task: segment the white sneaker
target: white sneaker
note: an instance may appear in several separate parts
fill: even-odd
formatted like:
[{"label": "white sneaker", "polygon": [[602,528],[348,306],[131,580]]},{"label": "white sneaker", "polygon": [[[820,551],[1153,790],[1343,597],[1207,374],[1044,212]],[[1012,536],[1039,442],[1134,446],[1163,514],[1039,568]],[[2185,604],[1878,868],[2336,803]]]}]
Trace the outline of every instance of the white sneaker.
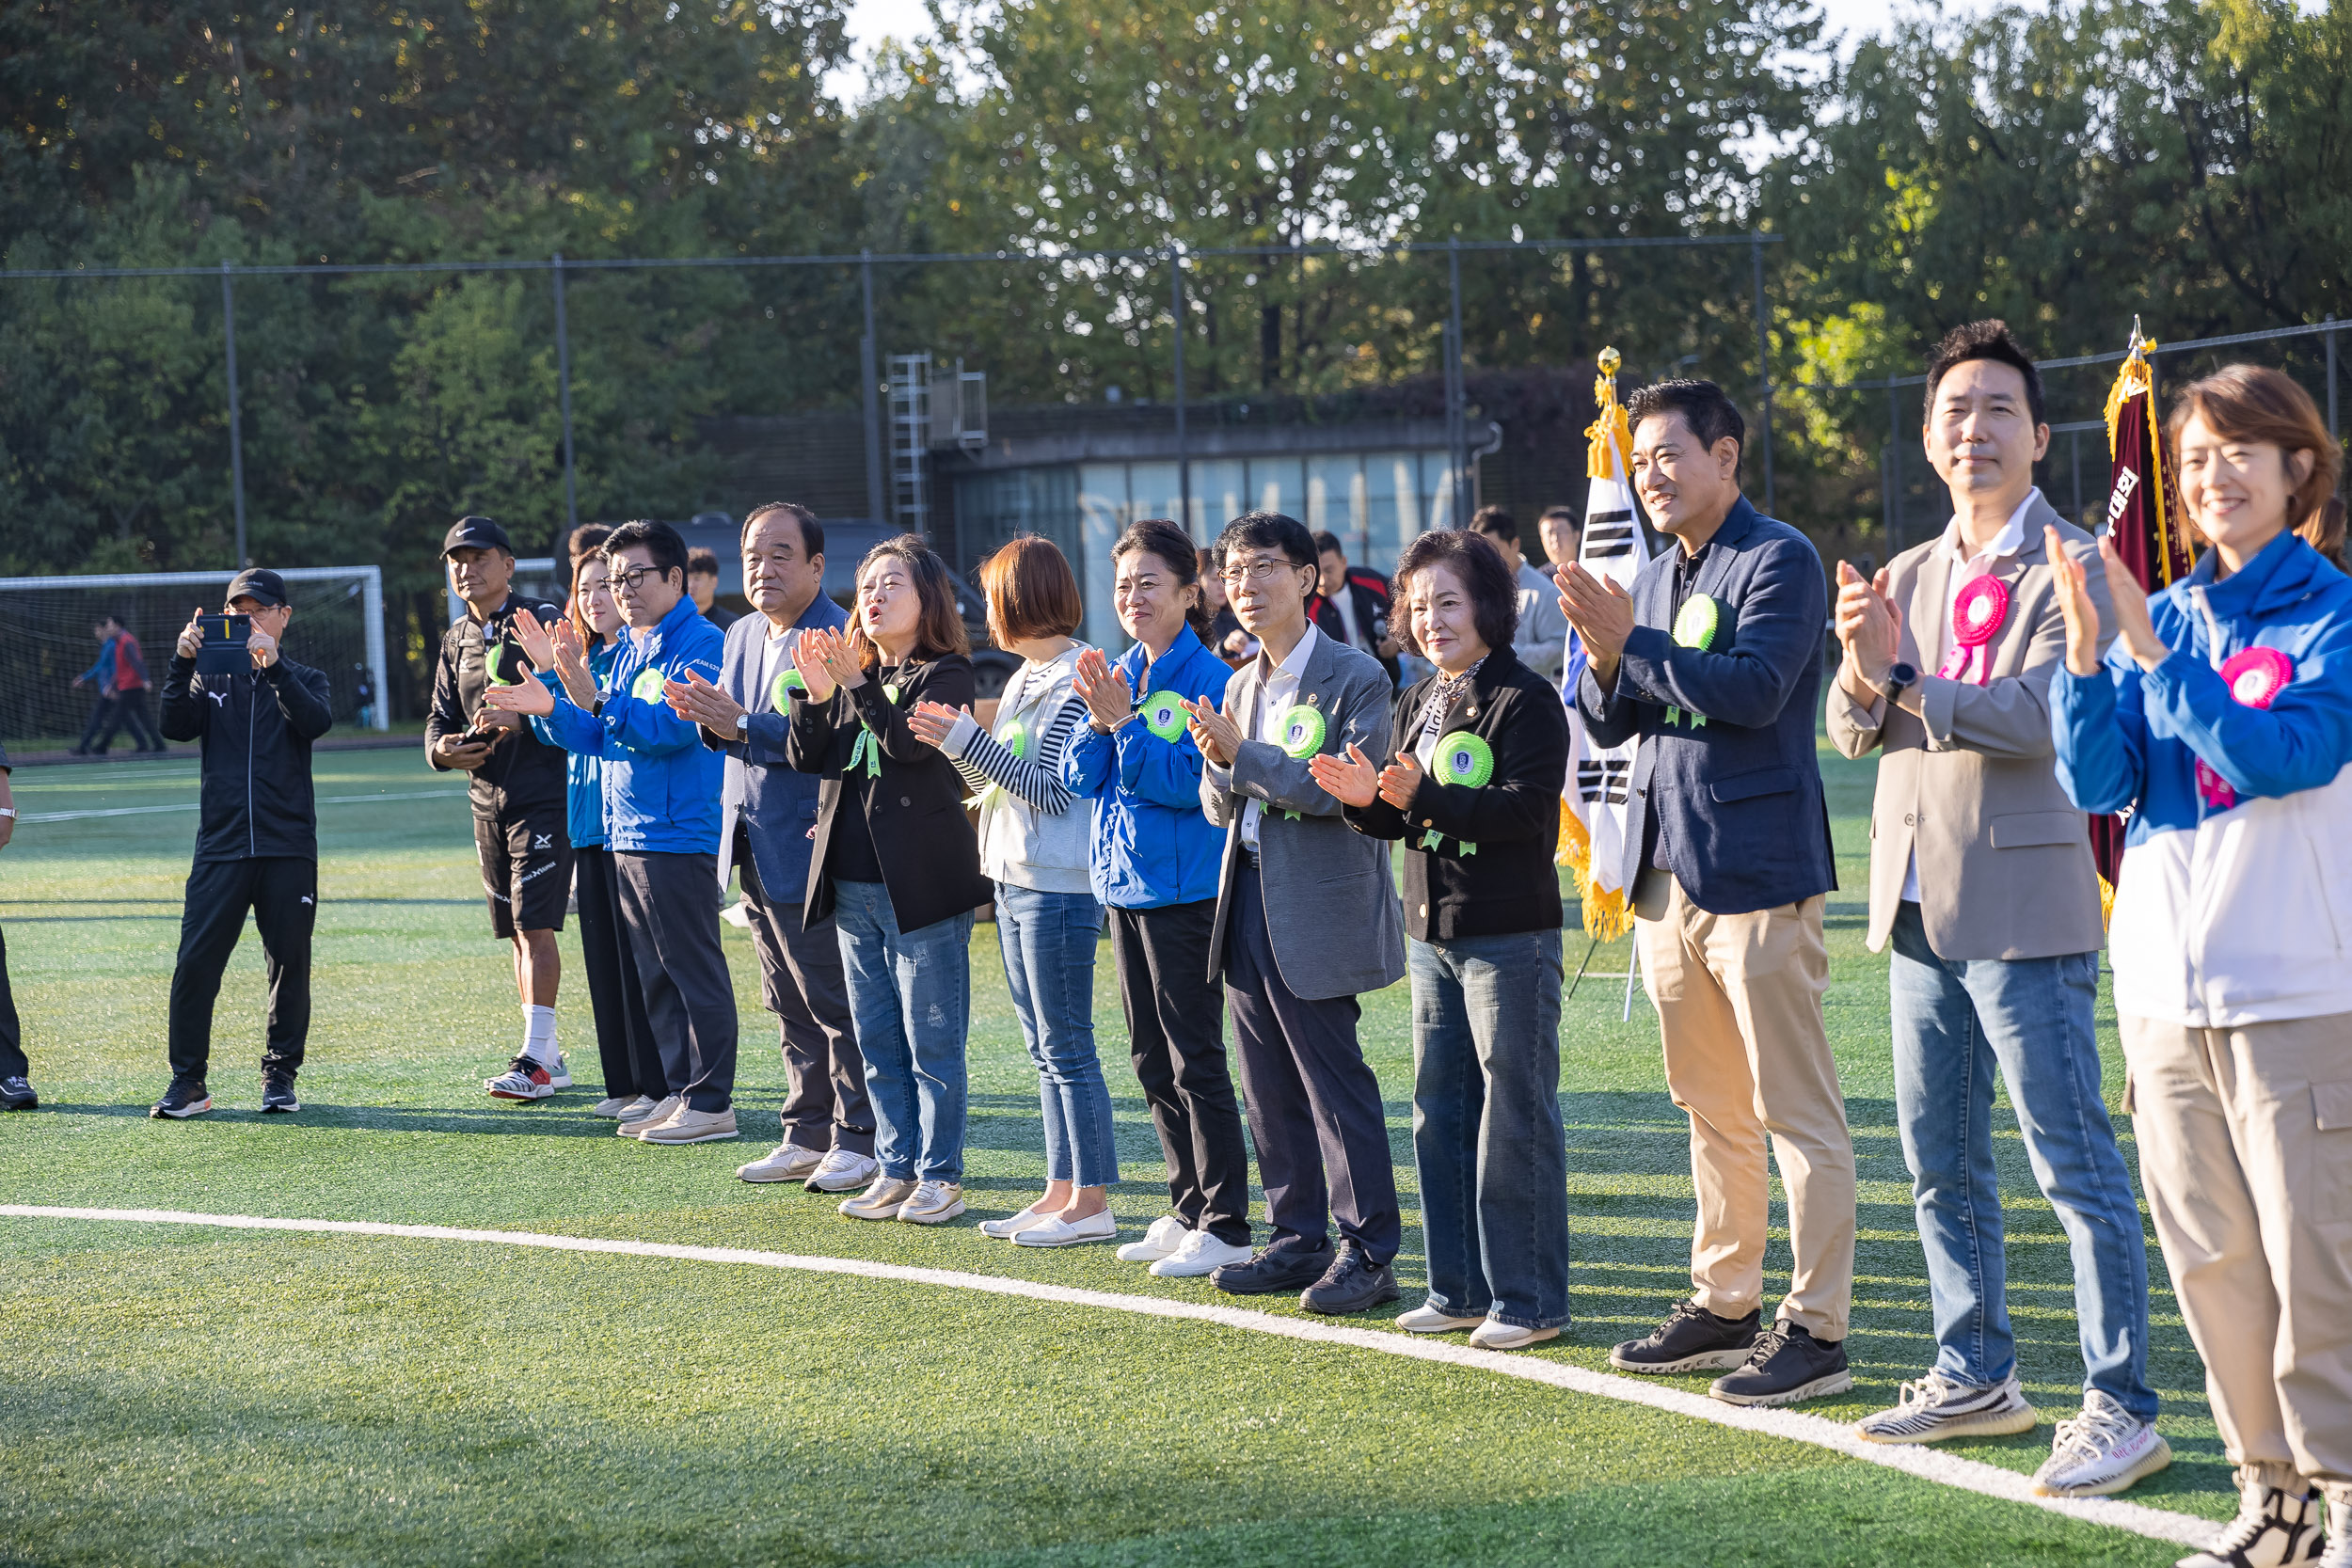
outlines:
[{"label": "white sneaker", "polygon": [[943,1224],[963,1214],[965,1208],[961,1184],[923,1180],[918,1182],[896,1215],[898,1219],[909,1223],[930,1225]]},{"label": "white sneaker", "polygon": [[1106,1206],[1095,1214],[1073,1222],[1053,1218],[1042,1224],[1022,1229],[1011,1237],[1016,1245],[1037,1247],[1056,1247],[1108,1242],[1115,1238],[1117,1228],[1116,1218]]},{"label": "white sneaker", "polygon": [[2236,1471],[2241,1486],[2241,1509],[2233,1523],[2203,1551],[2177,1560],[2176,1568],[2300,1568],[2324,1561],[2322,1552],[2329,1546],[2320,1530],[2320,1499],[2316,1494],[2293,1495],[2258,1478],[2248,1466]]},{"label": "white sneaker", "polygon": [[669,1096],[652,1103],[640,1114],[624,1112],[616,1131],[618,1136],[641,1139],[644,1132],[671,1119],[686,1104],[681,1096]]},{"label": "white sneaker", "polygon": [[2352,1568],[2352,1483],[2327,1482],[2322,1488],[2328,1499],[2328,1519],[2331,1528],[2327,1546],[2318,1560],[2317,1568]]},{"label": "white sneaker", "polygon": [[1852,1427],[1855,1433],[1868,1441],[1888,1444],[1928,1444],[1959,1437],[2017,1434],[2033,1429],[2039,1418],[2013,1374],[1999,1385],[1982,1386],[1962,1383],[1932,1368],[1921,1378],[1900,1383],[1897,1405],[1863,1418]]},{"label": "white sneaker", "polygon": [[1559,1338],[1560,1330],[1556,1327],[1526,1327],[1488,1319],[1472,1332],[1468,1344],[1473,1349],[1496,1351],[1513,1350]]},{"label": "white sneaker", "polygon": [[1009,1216],[981,1222],[977,1227],[982,1234],[998,1239],[1011,1239],[1024,1229],[1045,1224],[1053,1216],[1037,1212],[1034,1204]]},{"label": "white sneaker", "polygon": [[1141,1239],[1120,1246],[1115,1255],[1120,1261],[1152,1263],[1175,1254],[1193,1232],[1180,1216],[1169,1214],[1154,1220]]},{"label": "white sneaker", "polygon": [[642,1097],[608,1097],[590,1108],[590,1115],[610,1119],[618,1119],[632,1106],[639,1102]]},{"label": "white sneaker", "polygon": [[844,1201],[838,1206],[839,1212],[848,1217],[875,1221],[896,1220],[900,1210],[917,1189],[914,1180],[881,1177],[863,1194]]},{"label": "white sneaker", "polygon": [[1475,1329],[1487,1321],[1482,1316],[1454,1316],[1425,1303],[1400,1315],[1394,1320],[1396,1326],[1407,1332],[1421,1334],[1445,1333]]},{"label": "white sneaker", "polygon": [[746,903],[739,900],[736,905],[726,907],[722,912],[722,918],[730,925],[741,929],[753,929],[754,920]]},{"label": "white sneaker", "polygon": [[2120,1492],[2171,1464],[2171,1450],[2153,1426],[2139,1421],[2102,1390],[2087,1390],[2081,1416],[2058,1422],[2051,1458],[2037,1470],[2032,1483],[2035,1495],[2088,1497]]},{"label": "white sneaker", "polygon": [[1254,1255],[1250,1247],[1225,1243],[1208,1231],[1190,1231],[1174,1253],[1150,1265],[1148,1272],[1156,1277],[1204,1277],[1224,1265],[1248,1262]]},{"label": "white sneaker", "polygon": [[823,1158],[819,1151],[787,1143],[760,1159],[739,1166],[737,1171],[739,1179],[747,1182],[761,1183],[803,1180],[818,1168]]},{"label": "white sneaker", "polygon": [[873,1180],[879,1170],[878,1162],[871,1157],[838,1148],[828,1152],[813,1172],[807,1177],[804,1185],[809,1192],[833,1193],[849,1191]]},{"label": "white sneaker", "polygon": [[680,1145],[712,1141],[732,1140],[739,1135],[738,1121],[733,1107],[718,1112],[700,1111],[682,1103],[677,1111],[658,1124],[644,1128],[638,1135],[640,1142],[648,1145]]}]

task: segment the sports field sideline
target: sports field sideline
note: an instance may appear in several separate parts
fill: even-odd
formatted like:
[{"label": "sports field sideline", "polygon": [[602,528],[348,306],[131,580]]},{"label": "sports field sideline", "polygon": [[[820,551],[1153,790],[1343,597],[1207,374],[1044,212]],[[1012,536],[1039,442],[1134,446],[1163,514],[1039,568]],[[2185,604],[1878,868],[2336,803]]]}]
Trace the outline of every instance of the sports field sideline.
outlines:
[{"label": "sports field sideline", "polygon": [[[2134,1529],[2067,1516],[1780,1438],[1418,1353],[1382,1314],[1335,1323],[1263,1307],[1318,1339],[906,1276],[914,1268],[1194,1306],[1230,1306],[1201,1281],[1160,1280],[1100,1249],[1025,1253],[958,1224],[935,1229],[850,1222],[798,1187],[745,1187],[731,1171],[771,1140],[784,1082],[746,934],[725,931],[745,1035],[742,1143],[646,1148],[585,1115],[596,1076],[576,937],[566,930],[565,1045],[582,1086],[534,1107],[491,1102],[478,1089],[511,1044],[513,995],[504,950],[487,939],[462,790],[410,752],[322,753],[316,1010],[298,1117],[259,1117],[260,951],[243,943],[223,993],[212,1081],[223,1112],[187,1125],[146,1117],[162,1084],[165,998],[195,816],[194,802],[193,764],[17,770],[21,830],[0,859],[0,911],[43,1112],[0,1118],[0,1205],[441,1227],[898,1266],[868,1275],[751,1260],[498,1244],[490,1241],[0,1212],[0,1564],[152,1562],[1831,1563],[2169,1562],[2180,1550],[2153,1514]],[[1567,1005],[1562,1032],[1578,1321],[1564,1339],[1510,1359],[1605,1373],[1608,1344],[1642,1333],[1686,1287],[1691,1197],[1683,1119],[1664,1095],[1652,1012],[1619,1022],[1622,981],[1587,981]],[[1869,766],[1823,754],[1845,891],[1830,902],[1831,1026],[1862,1175],[1853,1392],[1804,1415],[1850,1422],[1931,1362],[1926,1281],[1890,1101],[1884,966],[1861,945]],[[2007,1125],[1999,1141],[2022,1378],[2046,1419],[2029,1434],[1947,1447],[1946,1456],[2027,1476],[2080,1393],[2065,1243]],[[986,926],[976,938],[969,1193],[977,1220],[1034,1196],[1042,1168],[1035,1087]],[[2237,1504],[2187,1339],[2157,1268],[2151,1367],[2176,1464],[2128,1494],[2138,1509],[2222,1521]],[[1107,951],[1096,990],[1124,1169],[1112,1198],[1125,1240],[1162,1211],[1159,1150],[1130,1075]],[[1384,1084],[1400,1181],[1410,1183],[1407,1000],[1404,984],[1365,1001],[1364,1044]],[[1416,1301],[1421,1254],[1411,1192],[1400,1276]],[[2101,1010],[2110,1108],[2122,1088],[2111,1012]],[[1640,1385],[1704,1395],[1708,1373]]]}]

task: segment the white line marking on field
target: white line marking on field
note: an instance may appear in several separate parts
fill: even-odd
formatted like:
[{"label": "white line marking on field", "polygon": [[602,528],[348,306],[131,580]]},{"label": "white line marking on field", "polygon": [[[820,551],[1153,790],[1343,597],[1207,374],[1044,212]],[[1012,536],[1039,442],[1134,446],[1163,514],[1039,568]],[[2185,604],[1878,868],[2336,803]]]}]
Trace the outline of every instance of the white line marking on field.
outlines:
[{"label": "white line marking on field", "polygon": [[[200,802],[192,802],[27,814],[19,820],[27,824],[196,811],[200,809]],[[385,793],[320,797],[316,798],[316,804],[368,803],[382,801],[464,798],[466,790],[438,790],[390,794]]]},{"label": "white line marking on field", "polygon": [[1794,1410],[1740,1408],[1679,1389],[1553,1361],[1483,1351],[1399,1333],[1291,1319],[1253,1310],[1049,1285],[1026,1280],[868,1261],[761,1251],[446,1227],[222,1214],[172,1211],[12,1205],[0,1205],[0,1216],[207,1226],[232,1228],[421,1239],[754,1266],[906,1282],[1184,1321],[1484,1370],[1825,1449],[1934,1482],[2168,1542],[2202,1548],[2219,1532],[2211,1521],[2112,1498],[2056,1498],[2034,1496],[2026,1475],[1924,1447],[1878,1445],[1862,1440],[1845,1426]]}]

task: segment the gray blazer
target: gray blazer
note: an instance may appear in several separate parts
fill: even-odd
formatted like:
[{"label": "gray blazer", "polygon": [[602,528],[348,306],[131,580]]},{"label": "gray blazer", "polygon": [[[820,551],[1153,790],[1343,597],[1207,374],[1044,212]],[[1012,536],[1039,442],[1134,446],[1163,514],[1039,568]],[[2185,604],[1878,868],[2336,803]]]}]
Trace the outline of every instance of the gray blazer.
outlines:
[{"label": "gray blazer", "polygon": [[[1243,852],[1239,825],[1250,799],[1265,803],[1258,831],[1262,883],[1272,946],[1284,984],[1302,1000],[1328,999],[1384,989],[1406,973],[1401,908],[1386,843],[1356,833],[1344,821],[1342,803],[1313,782],[1308,764],[1262,740],[1245,738],[1231,768],[1206,762],[1200,791],[1208,821],[1227,829],[1207,979],[1214,985],[1222,979],[1236,869]],[[1327,715],[1323,753],[1343,755],[1351,743],[1377,761],[1389,758],[1393,689],[1377,660],[1327,636],[1320,636],[1299,684],[1297,701]],[[1262,654],[1230,676],[1222,705],[1248,734],[1256,729],[1263,679],[1271,667]]]},{"label": "gray blazer", "polygon": [[2094,541],[2042,500],[2028,513],[2021,553],[1995,574],[2011,591],[2009,613],[1991,644],[1989,676],[1981,687],[1932,673],[1951,645],[1947,618],[1952,566],[1938,538],[1902,552],[1889,563],[1889,596],[1903,611],[1900,657],[1922,671],[1920,717],[1878,698],[1865,707],[1833,679],[1827,705],[1827,735],[1843,754],[1856,759],[1882,749],[1872,815],[1868,946],[1883,951],[1897,912],[1910,858],[1917,852],[1923,925],[1931,948],[1945,959],[2023,959],[2097,951],[2106,939],[2086,818],[2057,780],[2049,714],[2048,686],[2064,657],[2065,634],[2042,530],[2055,524],[2072,555],[2090,563],[2088,586],[2110,639],[2114,622]]}]

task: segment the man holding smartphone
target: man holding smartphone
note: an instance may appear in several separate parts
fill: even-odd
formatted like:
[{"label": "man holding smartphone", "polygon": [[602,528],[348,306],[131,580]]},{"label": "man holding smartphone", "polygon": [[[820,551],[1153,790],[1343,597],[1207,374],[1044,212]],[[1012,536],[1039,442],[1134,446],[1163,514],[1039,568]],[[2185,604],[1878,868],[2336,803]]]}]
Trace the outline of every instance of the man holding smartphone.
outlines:
[{"label": "man holding smartphone", "polygon": [[516,613],[528,610],[541,626],[554,625],[564,613],[558,605],[511,592],[516,558],[507,532],[491,518],[469,515],[449,530],[442,551],[452,590],[466,609],[442,638],[426,731],[427,757],[435,768],[469,772],[477,847],[494,937],[509,942],[524,1022],[521,1042],[505,1071],[483,1082],[491,1097],[524,1101],[545,1099],[571,1083],[558,1046],[555,1009],[561,966],[556,933],[562,928],[570,892],[573,854],[567,830],[564,752],[543,742],[514,716],[484,705],[485,690],[520,682],[534,669],[515,631]]},{"label": "man holding smartphone", "polygon": [[[179,637],[163,689],[161,730],[168,739],[200,741],[200,819],[192,869],[187,879],[181,942],[169,995],[168,1051],[173,1081],[150,1116],[181,1120],[213,1109],[207,1080],[211,1027],[223,972],[251,911],[263,944],[269,998],[261,1108],[266,1114],[299,1110],[294,1082],[304,1056],[310,1016],[310,952],[317,898],[317,854],[310,746],[332,723],[329,683],[323,673],[282,658],[279,644],[292,613],[284,583],[276,572],[249,568],[230,581],[227,613],[250,623],[242,626],[199,610]],[[199,660],[209,635],[246,631],[244,668],[199,672]]]}]

